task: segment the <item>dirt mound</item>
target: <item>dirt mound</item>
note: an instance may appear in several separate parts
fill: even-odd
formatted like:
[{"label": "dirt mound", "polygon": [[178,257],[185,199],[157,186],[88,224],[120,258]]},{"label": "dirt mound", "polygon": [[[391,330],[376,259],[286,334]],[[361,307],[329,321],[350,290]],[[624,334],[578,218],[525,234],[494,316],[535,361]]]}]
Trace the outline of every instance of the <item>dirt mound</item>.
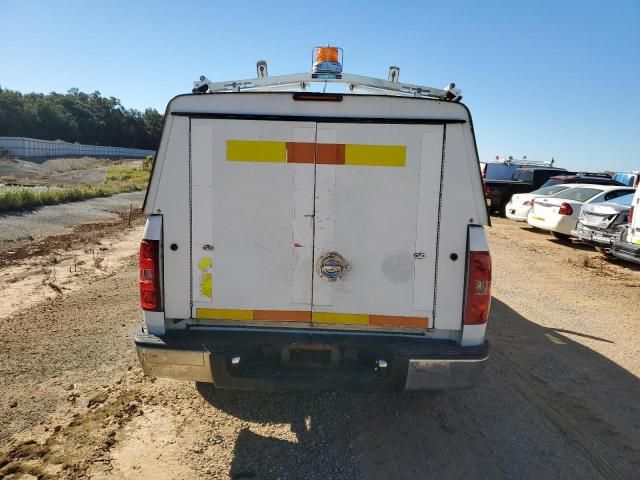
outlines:
[{"label": "dirt mound", "polygon": [[13,158],[0,158],[0,184],[43,185],[95,184],[104,183],[106,167],[116,165],[127,165],[140,167],[143,162],[139,159],[119,159],[115,160],[107,158],[78,157],[78,158],[27,159]]}]

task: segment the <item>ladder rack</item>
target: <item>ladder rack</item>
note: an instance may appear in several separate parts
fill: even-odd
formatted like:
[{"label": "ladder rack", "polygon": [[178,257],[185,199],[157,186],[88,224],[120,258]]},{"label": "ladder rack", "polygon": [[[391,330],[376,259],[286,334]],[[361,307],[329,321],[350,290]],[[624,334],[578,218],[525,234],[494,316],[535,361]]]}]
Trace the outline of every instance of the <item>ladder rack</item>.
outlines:
[{"label": "ladder rack", "polygon": [[525,166],[537,166],[550,167],[554,165],[555,161],[553,158],[549,161],[541,161],[529,160],[525,157],[521,159],[513,158],[511,155],[507,158],[499,158],[499,157],[493,160],[486,163],[490,163],[515,164]]},{"label": "ladder rack", "polygon": [[193,84],[193,93],[216,93],[250,91],[305,91],[313,83],[343,83],[351,91],[363,90],[367,92],[395,96],[403,96],[427,98],[431,98],[448,101],[458,102],[462,99],[461,90],[456,88],[454,82],[442,89],[403,83],[392,80],[387,80],[345,73],[330,75],[315,73],[301,73],[271,77],[265,76],[251,79],[214,82],[203,76]]}]

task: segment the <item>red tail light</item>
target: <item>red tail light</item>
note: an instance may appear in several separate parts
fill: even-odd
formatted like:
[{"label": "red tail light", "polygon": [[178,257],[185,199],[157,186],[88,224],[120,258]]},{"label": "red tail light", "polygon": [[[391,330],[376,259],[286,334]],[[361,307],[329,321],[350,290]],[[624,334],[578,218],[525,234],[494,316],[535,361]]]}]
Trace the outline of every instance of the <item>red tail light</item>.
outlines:
[{"label": "red tail light", "polygon": [[523,206],[532,206],[533,204],[533,199],[529,200],[525,200],[527,201],[523,202]]},{"label": "red tail light", "polygon": [[487,185],[485,183],[484,188],[484,192],[485,196],[488,196],[492,194],[492,192],[491,188]]},{"label": "red tail light", "polygon": [[159,253],[159,240],[142,240],[140,247],[139,266],[139,272],[140,302],[142,310],[153,311],[161,311],[160,282]]},{"label": "red tail light", "polygon": [[469,256],[467,286],[464,319],[464,325],[477,325],[486,323],[488,319],[491,300],[491,260],[490,253],[486,251],[472,251]]},{"label": "red tail light", "polygon": [[631,206],[630,209],[628,217],[628,224],[631,225],[632,225],[633,221],[634,210],[634,206]]},{"label": "red tail light", "polygon": [[573,214],[573,210],[570,204],[563,202],[560,207],[558,213],[558,214],[563,215],[571,215]]}]

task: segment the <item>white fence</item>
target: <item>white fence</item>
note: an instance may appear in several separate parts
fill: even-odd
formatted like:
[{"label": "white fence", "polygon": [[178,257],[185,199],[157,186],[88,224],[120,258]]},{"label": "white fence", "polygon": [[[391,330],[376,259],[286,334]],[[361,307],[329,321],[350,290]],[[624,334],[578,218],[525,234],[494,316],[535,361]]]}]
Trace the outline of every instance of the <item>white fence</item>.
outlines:
[{"label": "white fence", "polygon": [[25,157],[61,157],[68,156],[73,157],[77,156],[106,157],[137,158],[155,154],[155,151],[120,147],[86,145],[56,141],[52,141],[19,137],[0,137],[0,156]]}]

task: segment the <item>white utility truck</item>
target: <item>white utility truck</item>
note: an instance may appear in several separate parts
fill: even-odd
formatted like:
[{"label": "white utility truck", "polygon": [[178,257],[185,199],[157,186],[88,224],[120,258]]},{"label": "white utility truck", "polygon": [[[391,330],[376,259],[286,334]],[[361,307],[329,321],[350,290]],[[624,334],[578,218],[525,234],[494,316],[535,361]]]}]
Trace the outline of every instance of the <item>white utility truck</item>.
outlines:
[{"label": "white utility truck", "polygon": [[[146,375],[213,383],[216,387],[241,389],[430,390],[471,387],[476,383],[490,353],[485,335],[490,304],[491,262],[484,227],[488,222],[472,120],[454,84],[442,90],[398,82],[399,69],[391,66],[388,81],[342,73],[342,50],[334,47],[317,47],[311,73],[268,77],[266,61],[258,62],[256,79],[214,83],[202,76],[191,93],[170,100],[143,210],[148,216],[140,251],[140,289],[144,323],[134,339]],[[337,83],[345,83],[350,93],[314,91]]]}]

